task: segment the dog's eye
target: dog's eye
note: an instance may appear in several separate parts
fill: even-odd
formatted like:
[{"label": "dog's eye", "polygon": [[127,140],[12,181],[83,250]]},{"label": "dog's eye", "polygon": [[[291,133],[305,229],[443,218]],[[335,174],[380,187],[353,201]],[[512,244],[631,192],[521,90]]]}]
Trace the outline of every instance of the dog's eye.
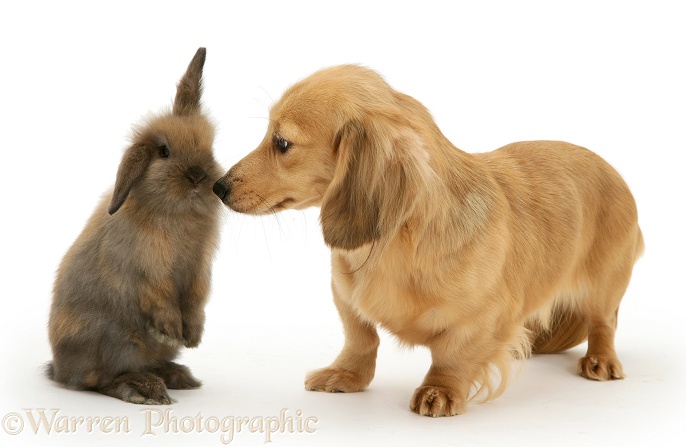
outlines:
[{"label": "dog's eye", "polygon": [[273,141],[276,148],[277,149],[282,153],[286,152],[290,149],[291,145],[292,144],[288,141],[278,136],[275,136]]},{"label": "dog's eye", "polygon": [[159,154],[161,158],[165,158],[169,157],[170,151],[169,153],[169,149],[166,145],[163,145],[159,146]]}]

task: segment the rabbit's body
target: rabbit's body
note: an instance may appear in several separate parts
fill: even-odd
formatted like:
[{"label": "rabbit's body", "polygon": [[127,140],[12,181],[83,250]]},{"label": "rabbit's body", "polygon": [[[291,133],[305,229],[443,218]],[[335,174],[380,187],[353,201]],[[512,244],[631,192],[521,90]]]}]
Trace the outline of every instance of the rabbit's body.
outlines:
[{"label": "rabbit's body", "polygon": [[201,48],[191,63],[178,88],[173,112],[153,118],[134,132],[133,144],[126,152],[120,165],[114,190],[104,198],[60,264],[55,282],[49,328],[54,360],[48,371],[52,378],[70,388],[93,390],[135,403],[166,404],[171,402],[165,388],[194,388],[200,385],[187,368],[173,363],[181,345],[193,348],[200,343],[204,322],[204,307],[209,293],[212,259],[218,240],[220,204],[212,192],[212,181],[222,174],[212,154],[214,127],[200,111],[200,81],[205,52]]}]

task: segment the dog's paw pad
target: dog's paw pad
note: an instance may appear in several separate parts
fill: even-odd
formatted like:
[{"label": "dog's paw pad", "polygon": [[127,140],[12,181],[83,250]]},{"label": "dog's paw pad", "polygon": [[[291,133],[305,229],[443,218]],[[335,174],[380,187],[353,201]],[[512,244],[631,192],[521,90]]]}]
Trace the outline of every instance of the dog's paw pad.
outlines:
[{"label": "dog's paw pad", "polygon": [[624,377],[623,369],[620,361],[615,356],[589,355],[580,359],[577,366],[577,371],[579,375],[587,379],[601,381],[623,379]]},{"label": "dog's paw pad", "polygon": [[423,386],[416,389],[410,405],[412,411],[421,415],[432,417],[451,416],[464,413],[466,402],[458,397],[456,392],[447,388],[434,386]]},{"label": "dog's paw pad", "polygon": [[313,372],[308,375],[305,381],[305,388],[310,391],[319,391],[335,393],[358,392],[363,391],[368,385],[372,378],[366,380],[360,374],[338,368],[326,368]]}]

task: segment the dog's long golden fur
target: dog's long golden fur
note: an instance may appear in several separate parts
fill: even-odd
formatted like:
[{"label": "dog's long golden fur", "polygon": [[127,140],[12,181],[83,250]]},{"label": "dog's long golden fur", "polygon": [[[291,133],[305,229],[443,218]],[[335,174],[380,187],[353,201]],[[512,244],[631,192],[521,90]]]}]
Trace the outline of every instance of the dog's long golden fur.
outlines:
[{"label": "dog's long golden fur", "polygon": [[464,413],[468,400],[478,393],[491,398],[504,391],[513,358],[523,358],[531,352],[557,352],[588,340],[588,352],[578,363],[579,374],[592,380],[622,379],[622,366],[615,353],[614,340],[618,308],[643,245],[634,199],[622,178],[608,163],[587,149],[555,140],[513,143],[490,153],[470,154],[455,148],[439,130],[426,108],[413,98],[393,90],[376,72],[357,66],[338,66],[319,71],[288,89],[271,110],[268,130],[263,142],[216,183],[215,192],[235,211],[255,214],[321,205],[320,219],[325,241],[332,249],[333,297],[345,328],[345,346],[331,366],[307,375],[306,388],[310,390],[355,392],[364,390],[373,379],[379,338],[375,327],[380,324],[405,344],[428,346],[432,354],[432,366],[411,400],[411,410],[430,417]]}]

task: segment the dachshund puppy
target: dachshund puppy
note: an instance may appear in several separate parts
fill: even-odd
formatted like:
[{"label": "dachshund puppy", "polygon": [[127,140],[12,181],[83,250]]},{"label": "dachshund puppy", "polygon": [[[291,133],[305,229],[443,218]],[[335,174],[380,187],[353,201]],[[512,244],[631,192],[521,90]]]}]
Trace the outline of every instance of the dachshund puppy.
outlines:
[{"label": "dachshund puppy", "polygon": [[488,399],[503,393],[514,359],[523,359],[532,353],[559,352],[588,340],[588,353],[577,363],[580,376],[595,380],[622,379],[624,371],[613,347],[618,308],[643,245],[634,198],[620,175],[598,155],[581,147],[558,141],[516,142],[489,153],[471,154],[457,149],[441,132],[425,107],[413,98],[394,90],[373,70],[349,65],[326,68],[291,86],[271,109],[268,129],[262,143],[214,184],[214,191],[230,209],[255,215],[319,205],[324,240],[332,250],[332,293],[345,330],[345,345],[331,365],[308,375],[304,384],[309,391],[356,392],[364,390],[373,379],[379,341],[376,326],[384,327],[406,345],[426,345],[432,352],[432,365],[411,400],[410,408],[418,414],[436,417],[463,413],[469,400],[478,395]]}]

